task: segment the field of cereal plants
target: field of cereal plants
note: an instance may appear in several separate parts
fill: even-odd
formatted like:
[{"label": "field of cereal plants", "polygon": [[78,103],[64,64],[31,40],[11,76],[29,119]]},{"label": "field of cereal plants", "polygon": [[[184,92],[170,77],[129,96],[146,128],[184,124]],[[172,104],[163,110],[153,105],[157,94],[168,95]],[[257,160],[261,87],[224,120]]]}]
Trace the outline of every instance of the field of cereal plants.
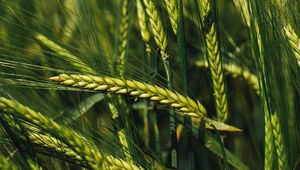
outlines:
[{"label": "field of cereal plants", "polygon": [[294,0],[107,0],[0,0],[0,169],[16,170],[21,169],[94,169],[163,170],[167,169],[192,170],[238,169],[293,170],[300,169],[300,1]]}]

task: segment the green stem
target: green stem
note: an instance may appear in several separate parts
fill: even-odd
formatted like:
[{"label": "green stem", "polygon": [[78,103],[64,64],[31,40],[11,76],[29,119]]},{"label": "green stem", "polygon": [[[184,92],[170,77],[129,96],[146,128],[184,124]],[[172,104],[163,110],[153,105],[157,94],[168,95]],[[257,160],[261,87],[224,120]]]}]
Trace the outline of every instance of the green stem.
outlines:
[{"label": "green stem", "polygon": [[183,81],[183,89],[185,94],[187,94],[188,89],[187,72],[187,61],[186,54],[185,37],[185,33],[184,20],[183,9],[182,0],[178,0],[179,16],[178,28],[177,33],[178,48],[179,54],[181,73],[181,77]]},{"label": "green stem", "polygon": [[[177,37],[178,44],[179,58],[180,64],[181,78],[183,82],[183,93],[187,95],[188,95],[188,85],[187,66],[186,48],[185,41],[185,33],[184,20],[183,7],[182,0],[177,0],[178,8],[178,12],[179,16],[178,20]],[[189,144],[187,146],[187,159],[189,163],[189,169],[194,169],[194,155],[192,151],[191,144]],[[184,117],[184,123],[192,126],[191,118],[187,117]],[[187,135],[188,137],[184,140],[187,140],[188,144],[190,141],[192,141],[191,135],[189,132]]]},{"label": "green stem", "polygon": [[[176,130],[175,113],[173,109],[169,109],[169,124],[170,128],[171,146],[171,165],[173,168],[177,168],[177,149],[176,151],[177,145]],[[163,57],[161,58],[167,58],[162,60],[164,68],[166,74],[167,84],[168,89],[172,89],[172,79],[171,75],[170,66],[169,62],[168,57],[161,56]],[[161,55],[166,55],[163,51]]]}]

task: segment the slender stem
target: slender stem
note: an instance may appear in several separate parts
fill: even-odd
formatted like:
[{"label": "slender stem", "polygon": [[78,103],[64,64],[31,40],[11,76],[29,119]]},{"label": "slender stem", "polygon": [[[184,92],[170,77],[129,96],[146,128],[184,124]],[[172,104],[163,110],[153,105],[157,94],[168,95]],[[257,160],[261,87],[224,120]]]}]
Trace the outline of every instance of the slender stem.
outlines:
[{"label": "slender stem", "polygon": [[[187,95],[188,95],[188,85],[187,66],[186,48],[185,41],[185,33],[184,20],[183,7],[182,0],[177,0],[178,8],[178,20],[177,37],[178,47],[181,76],[180,76],[183,82],[183,93]],[[189,163],[189,169],[194,169],[194,155],[192,151],[191,144],[189,144],[185,147],[187,147],[187,159]],[[184,122],[189,125],[192,126],[192,123],[191,118],[187,117],[184,117]],[[191,134],[189,133],[187,133],[187,137],[184,139],[188,141],[187,142],[188,144],[191,140],[192,142]]]},{"label": "slender stem", "polygon": [[185,94],[188,94],[188,89],[187,72],[187,62],[186,53],[185,36],[184,18],[183,11],[183,9],[182,0],[178,0],[179,16],[178,26],[177,33],[178,48],[179,54],[181,74],[181,78],[183,82],[183,90]]},{"label": "slender stem", "polygon": [[[169,109],[169,124],[170,128],[171,146],[171,165],[173,168],[177,168],[177,146],[176,129],[175,114],[174,109]],[[166,75],[167,81],[167,85],[168,89],[172,89],[172,79],[171,74],[170,67],[168,59],[164,59],[166,60],[163,60],[163,63]]]}]

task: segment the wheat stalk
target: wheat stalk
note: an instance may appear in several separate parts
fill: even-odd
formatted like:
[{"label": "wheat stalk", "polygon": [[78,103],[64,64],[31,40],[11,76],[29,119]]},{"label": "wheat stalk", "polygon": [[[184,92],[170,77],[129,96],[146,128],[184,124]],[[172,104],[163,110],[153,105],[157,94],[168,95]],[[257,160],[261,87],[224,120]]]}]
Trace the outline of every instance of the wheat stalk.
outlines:
[{"label": "wheat stalk", "polygon": [[139,26],[140,28],[141,35],[143,39],[146,43],[149,43],[151,35],[150,37],[150,31],[147,25],[147,20],[145,12],[143,6],[141,2],[141,0],[136,0],[137,13]]},{"label": "wheat stalk", "polygon": [[280,170],[284,170],[288,168],[287,154],[285,150],[285,144],[283,139],[283,135],[280,122],[279,123],[279,118],[277,113],[271,115],[271,121],[273,128],[274,142],[276,147],[276,151],[278,159],[278,169]]},{"label": "wheat stalk", "polygon": [[[278,0],[271,1],[271,5],[275,5],[275,9],[280,20],[283,24],[280,25],[280,29],[282,29],[287,38],[295,58],[299,66],[300,66],[300,40],[298,36],[295,31],[290,24],[287,18],[284,17],[288,16],[287,12],[285,9],[286,1]],[[282,129],[282,125],[280,121],[279,114],[275,111],[270,117],[271,120],[273,136],[276,150],[277,158],[278,169],[282,170],[283,169],[288,169],[288,157],[287,148],[284,141],[284,133]],[[271,9],[269,9],[270,11],[270,16],[271,14]]]},{"label": "wheat stalk", "polygon": [[211,73],[212,75],[214,91],[215,100],[217,113],[217,116],[220,121],[225,122],[228,118],[228,104],[226,95],[225,90],[225,85],[224,81],[223,68],[220,54],[220,50],[219,45],[218,36],[215,19],[214,14],[214,8],[212,3],[208,0],[201,0],[200,3],[201,9],[200,7],[201,13],[200,11],[203,29],[207,52],[208,61],[210,68]]},{"label": "wheat stalk", "polygon": [[121,77],[125,76],[124,75],[124,68],[125,62],[126,50],[128,42],[128,34],[129,22],[128,11],[129,5],[128,0],[123,0],[121,4],[121,21],[119,29],[120,33],[120,36],[118,50],[118,54],[119,58],[116,60],[120,63],[117,65],[121,68],[119,69]]},{"label": "wheat stalk", "polygon": [[167,10],[169,17],[171,23],[172,29],[175,35],[177,35],[178,18],[178,11],[177,0],[164,0],[165,4],[167,8]]},{"label": "wheat stalk", "polygon": [[292,49],[292,51],[297,62],[300,67],[300,39],[299,37],[289,22],[289,18],[285,17],[289,15],[286,10],[285,8],[286,4],[286,1],[282,0],[274,0],[270,2],[276,7],[276,12],[279,14],[279,18],[282,23],[282,28],[283,32],[286,36],[288,40],[289,44]]},{"label": "wheat stalk", "polygon": [[[269,170],[273,169],[274,153],[275,146],[274,141],[274,134],[272,129],[274,129],[270,114],[267,105],[266,97],[264,95],[263,90],[260,88],[263,87],[262,81],[266,80],[264,80],[258,81],[259,86],[255,86],[257,87],[261,86],[260,87],[259,91],[257,91],[261,96],[264,102],[263,104],[264,112],[265,132],[265,136],[264,143],[265,141],[264,150],[265,148],[264,155],[264,168],[265,170]],[[234,2],[236,6],[240,11],[243,17],[245,23],[248,28],[251,28],[250,15],[249,11],[250,7],[247,1],[243,0],[234,0]],[[262,48],[262,43],[260,31],[258,24],[258,23],[255,19],[254,24],[254,29],[256,32],[257,41],[261,63],[261,65],[264,65],[264,60]],[[264,79],[265,71],[263,66],[261,74],[263,75],[261,79]],[[278,136],[280,134],[277,134],[277,138]]]},{"label": "wheat stalk", "polygon": [[86,163],[79,155],[62,142],[59,140],[50,136],[41,134],[40,133],[30,132],[29,133],[29,138],[30,142],[36,146],[44,149],[49,152],[57,155],[61,155],[69,160],[76,162],[79,162],[85,165]]},{"label": "wheat stalk", "polygon": [[[284,24],[283,29],[284,34],[286,35],[293,52],[293,53],[298,64],[300,67],[300,39],[293,28],[292,27],[288,22],[286,18],[282,17],[280,18]],[[239,10],[242,15],[245,22],[248,27],[250,27],[250,22],[249,11],[248,2],[245,0],[234,0],[235,5]],[[277,0],[279,1],[270,1],[279,9],[278,13],[279,12],[283,14],[282,16],[285,16],[286,11],[284,11],[285,2],[281,0]]]},{"label": "wheat stalk", "polygon": [[160,18],[159,14],[153,1],[154,0],[143,0],[144,4],[146,8],[146,12],[149,18],[150,24],[151,29],[154,36],[154,39],[158,47],[160,48],[161,52],[161,56],[163,60],[167,60],[168,56],[165,51],[166,51],[167,41],[166,34],[163,28],[162,22]]},{"label": "wheat stalk", "polygon": [[73,75],[61,74],[61,75],[49,78],[52,80],[60,83],[67,86],[70,86],[97,91],[104,91],[113,93],[118,94],[128,94],[137,98],[143,99],[147,99],[160,104],[166,105],[179,111],[184,113],[186,115],[197,118],[202,118],[206,123],[206,127],[212,129],[216,128],[217,130],[234,131],[241,131],[238,129],[210,119],[206,117],[206,110],[202,104],[180,94],[158,86],[140,82],[133,80],[126,80],[117,78],[109,77],[105,77],[85,75]]},{"label": "wheat stalk", "polygon": [[[161,19],[154,3],[153,0],[144,0],[144,3],[146,8],[146,12],[149,18],[150,22],[150,26],[151,26],[155,41],[160,50],[160,56],[162,59],[162,64],[163,64],[166,76],[167,84],[169,89],[172,88],[172,78],[170,68],[169,57],[166,52],[166,48],[167,44],[166,34],[163,28]],[[177,167],[177,154],[176,147],[177,143],[176,139],[176,135],[175,130],[176,132],[175,125],[174,112],[173,110],[169,110],[169,124],[170,128],[171,144],[171,166],[175,168]]]},{"label": "wheat stalk", "polygon": [[[279,120],[279,116],[278,111],[277,113],[275,109],[269,118],[271,122],[274,142],[275,147],[277,156],[277,164],[278,164],[277,168],[281,170],[284,169],[288,169],[288,158],[287,149],[284,140],[283,141],[284,136],[284,132],[283,132],[281,123]],[[294,31],[284,16],[286,15],[286,11],[284,11],[285,2],[281,0],[277,0],[279,1],[269,1],[275,5],[277,9],[275,9],[278,15],[284,26],[280,25],[280,29],[283,29],[285,33],[292,48],[294,54],[298,63],[299,64],[300,64],[298,58],[300,53],[297,52],[297,38],[300,43],[299,39]],[[268,10],[270,16],[273,17],[272,14],[270,7]],[[264,59],[263,55],[261,55],[262,61],[262,65],[264,65]],[[266,77],[264,67],[263,68],[263,76]]]},{"label": "wheat stalk", "polygon": [[[278,116],[276,112],[275,113],[270,115],[269,110],[268,112],[266,97],[263,96],[265,94],[262,94],[262,99],[263,97],[264,99],[264,104],[265,127],[265,146],[264,169],[267,170],[273,169],[273,162],[274,158],[273,153],[274,149],[276,149],[278,164],[278,169],[282,169],[283,162],[287,161],[286,160],[286,154],[283,143],[282,138],[281,126],[280,125],[278,121]],[[257,36],[258,40],[257,38],[258,43],[261,62],[262,65],[264,65],[264,59],[262,49],[262,43],[261,39],[260,30],[256,21],[254,24]],[[264,79],[265,71],[264,67],[262,67],[262,79]],[[263,86],[262,81],[266,81],[261,79],[260,84],[261,88]]]},{"label": "wheat stalk", "polygon": [[52,120],[42,115],[42,114],[22,105],[20,103],[1,97],[0,100],[0,108],[3,112],[12,114],[40,127],[44,131],[49,133],[57,138],[63,142],[75,152],[83,159],[86,161],[88,166],[92,169],[99,169],[99,168],[103,162],[102,158],[103,159],[111,164],[115,165],[121,168],[128,169],[135,169],[137,170],[142,168],[135,166],[137,165],[130,164],[120,159],[115,158],[110,155],[105,155],[101,154],[98,150],[92,149],[87,143],[83,141],[81,136],[72,130],[61,126]]},{"label": "wheat stalk", "polygon": [[145,42],[146,50],[148,57],[150,57],[151,52],[151,48],[149,44],[150,38],[151,38],[150,31],[148,27],[147,20],[144,8],[141,2],[141,0],[136,0],[137,10],[138,21],[139,23],[141,35],[144,42]]},{"label": "wheat stalk", "polygon": [[248,3],[250,3],[246,0],[233,0],[234,3],[239,12],[241,13],[243,20],[247,27],[250,27],[250,17]]},{"label": "wheat stalk", "polygon": [[286,35],[288,39],[290,45],[293,51],[293,53],[298,64],[300,67],[300,39],[296,33],[295,31],[290,24],[288,24],[283,27],[285,28],[283,28]]},{"label": "wheat stalk", "polygon": [[273,135],[272,130],[273,129],[270,116],[265,102],[264,104],[264,108],[265,126],[265,140],[264,163],[264,170],[271,170],[273,169],[274,153],[273,155],[274,147],[274,139]]},{"label": "wheat stalk", "polygon": [[[147,58],[145,63],[149,66],[151,65],[151,48],[149,44],[150,38],[151,38],[151,34],[149,28],[149,20],[146,15],[144,7],[142,4],[141,0],[137,0],[137,12],[138,20],[140,28],[141,35],[145,44],[145,49]],[[150,115],[150,119],[152,118],[154,134],[155,144],[155,151],[158,153],[160,150],[159,136],[159,132],[157,124],[156,116],[155,114],[148,114],[148,112],[147,108],[144,108],[144,126],[145,144],[146,148],[149,148],[150,147],[149,130],[149,123],[148,116]],[[146,65],[145,69],[145,73],[147,73],[149,69]]]}]

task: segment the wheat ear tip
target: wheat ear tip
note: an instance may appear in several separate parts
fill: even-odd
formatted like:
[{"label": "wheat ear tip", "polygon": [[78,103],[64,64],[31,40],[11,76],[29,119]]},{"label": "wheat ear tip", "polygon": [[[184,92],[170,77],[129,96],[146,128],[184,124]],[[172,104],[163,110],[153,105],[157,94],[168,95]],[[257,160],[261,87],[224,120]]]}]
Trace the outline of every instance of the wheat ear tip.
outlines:
[{"label": "wheat ear tip", "polygon": [[66,80],[70,78],[70,75],[64,74],[59,74],[61,75],[50,77],[49,79],[53,81],[61,82]]},{"label": "wheat ear tip", "polygon": [[61,77],[59,76],[55,76],[48,78],[53,81],[62,81]]}]

